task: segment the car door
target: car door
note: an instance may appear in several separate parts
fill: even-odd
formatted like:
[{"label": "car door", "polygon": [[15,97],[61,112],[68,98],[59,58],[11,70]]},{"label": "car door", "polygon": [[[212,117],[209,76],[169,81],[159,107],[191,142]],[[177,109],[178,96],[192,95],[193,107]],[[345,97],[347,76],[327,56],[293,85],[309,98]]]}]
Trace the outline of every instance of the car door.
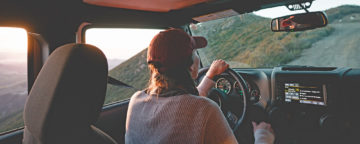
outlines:
[{"label": "car door", "polygon": [[25,29],[17,27],[0,27],[0,100],[0,143],[21,143],[22,139],[22,131],[24,124],[22,115],[26,99],[29,91],[36,77],[49,53],[48,45],[41,35],[34,33],[28,33]]}]

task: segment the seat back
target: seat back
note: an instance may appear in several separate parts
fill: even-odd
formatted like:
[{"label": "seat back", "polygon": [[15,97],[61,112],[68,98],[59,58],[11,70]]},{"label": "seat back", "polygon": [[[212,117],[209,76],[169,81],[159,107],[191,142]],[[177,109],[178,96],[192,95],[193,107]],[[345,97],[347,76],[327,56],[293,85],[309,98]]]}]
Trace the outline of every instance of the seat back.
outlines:
[{"label": "seat back", "polygon": [[23,143],[28,144],[37,143],[35,144],[62,143],[112,143],[108,136],[92,126],[96,122],[103,105],[106,91],[108,68],[106,58],[102,52],[94,46],[83,44],[67,44],[56,49],[49,57],[35,81],[25,105],[24,114],[24,119],[25,125]]}]

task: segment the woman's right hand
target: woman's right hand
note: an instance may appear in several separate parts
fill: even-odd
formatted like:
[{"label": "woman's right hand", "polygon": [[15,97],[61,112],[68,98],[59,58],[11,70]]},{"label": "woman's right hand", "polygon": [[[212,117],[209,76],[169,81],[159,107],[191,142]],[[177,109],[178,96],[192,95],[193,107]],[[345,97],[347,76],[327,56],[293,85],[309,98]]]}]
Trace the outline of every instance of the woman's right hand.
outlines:
[{"label": "woman's right hand", "polygon": [[229,64],[227,64],[224,60],[218,59],[220,60],[214,60],[209,69],[207,73],[206,72],[206,76],[210,79],[214,78],[213,77],[222,73],[228,68],[229,68]]},{"label": "woman's right hand", "polygon": [[263,129],[267,130],[273,134],[274,134],[274,132],[270,124],[266,123],[267,122],[262,122],[258,124],[255,123],[257,122],[252,122],[254,132],[258,129]]},{"label": "woman's right hand", "polygon": [[262,122],[258,124],[256,122],[252,122],[254,133],[255,140],[255,144],[273,144],[275,139],[274,133],[273,129],[272,129],[270,124],[263,122]]}]

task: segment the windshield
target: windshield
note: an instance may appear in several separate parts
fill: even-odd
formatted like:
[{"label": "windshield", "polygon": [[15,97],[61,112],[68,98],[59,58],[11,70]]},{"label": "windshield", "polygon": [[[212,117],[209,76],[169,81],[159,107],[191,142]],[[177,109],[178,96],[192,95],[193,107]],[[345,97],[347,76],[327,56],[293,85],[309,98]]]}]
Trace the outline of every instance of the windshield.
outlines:
[{"label": "windshield", "polygon": [[293,12],[289,10],[284,6],[263,10],[252,13],[244,14],[216,20],[189,25],[193,36],[205,36],[208,41],[208,47],[198,50],[203,66],[209,66],[214,59],[223,59],[227,61],[232,68],[248,68],[271,67],[282,65],[299,65],[329,67],[345,67],[360,68],[360,2],[348,0],[339,2],[330,3],[327,1],[318,0],[313,2],[309,11],[325,11],[328,17],[329,24],[325,27],[299,32],[272,32],[270,28],[271,19],[277,17],[297,13],[303,13],[306,11],[302,10]]}]

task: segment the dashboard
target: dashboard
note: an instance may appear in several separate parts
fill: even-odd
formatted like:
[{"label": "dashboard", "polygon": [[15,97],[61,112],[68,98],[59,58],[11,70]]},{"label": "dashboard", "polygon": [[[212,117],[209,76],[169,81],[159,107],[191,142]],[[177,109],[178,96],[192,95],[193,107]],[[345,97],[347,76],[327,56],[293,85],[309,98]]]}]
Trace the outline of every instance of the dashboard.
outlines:
[{"label": "dashboard", "polygon": [[[215,77],[215,88],[216,88],[222,91],[227,94],[231,94],[231,93],[243,96],[243,92],[240,87],[239,83],[229,76],[227,75],[222,75]],[[259,101],[261,94],[259,89],[252,79],[248,78],[246,79],[245,79],[247,87],[248,87],[248,92],[250,95],[250,100],[252,103],[256,103],[259,102]]]},{"label": "dashboard", "polygon": [[[271,102],[271,95],[270,78],[266,73],[267,70],[263,71],[256,70],[252,69],[234,69],[236,72],[244,78],[247,88],[248,86],[249,102],[252,104],[256,104],[264,108],[266,108],[267,105],[270,100]],[[239,83],[231,76],[225,73],[222,74],[214,77],[215,85],[215,87],[228,95],[236,96],[242,96],[243,92],[240,87]]]},{"label": "dashboard", "polygon": [[[360,69],[325,67],[287,66],[280,67],[259,69],[233,69],[243,77],[247,84],[251,104],[261,106],[266,114],[266,121],[271,123],[277,138],[276,143],[330,143],[336,140],[341,139],[340,144],[350,138],[353,131],[354,133],[359,127],[354,128],[358,122],[356,120],[357,106],[360,99],[358,91],[360,88]],[[216,88],[229,95],[242,95],[242,92],[237,82],[230,76],[225,73],[214,78]],[[250,115],[255,114],[250,110]],[[335,137],[328,138],[332,135]]]},{"label": "dashboard", "polygon": [[271,73],[271,89],[272,93],[271,104],[269,108],[269,117],[273,127],[275,128],[280,139],[281,143],[329,143],[334,142],[328,138],[329,136],[339,132],[335,127],[349,122],[349,120],[339,116],[339,113],[342,113],[347,96],[343,94],[343,91],[348,88],[349,84],[344,81],[346,75],[352,70],[349,68],[321,67],[312,67],[291,66],[287,67],[275,67]]},{"label": "dashboard", "polygon": [[[263,101],[264,103],[271,104],[268,106],[301,106],[299,105],[308,106],[313,106],[326,107],[331,106],[333,95],[339,93],[339,89],[336,89],[337,85],[342,75],[352,69],[346,68],[309,68],[305,67],[306,69],[282,67],[276,67],[273,69],[234,69],[237,73],[243,77],[246,82],[251,102],[255,103]],[[221,74],[214,78],[216,88],[229,95],[233,94],[242,95],[243,93],[238,83],[230,76],[226,74]],[[264,105],[265,108],[268,105]]]}]

